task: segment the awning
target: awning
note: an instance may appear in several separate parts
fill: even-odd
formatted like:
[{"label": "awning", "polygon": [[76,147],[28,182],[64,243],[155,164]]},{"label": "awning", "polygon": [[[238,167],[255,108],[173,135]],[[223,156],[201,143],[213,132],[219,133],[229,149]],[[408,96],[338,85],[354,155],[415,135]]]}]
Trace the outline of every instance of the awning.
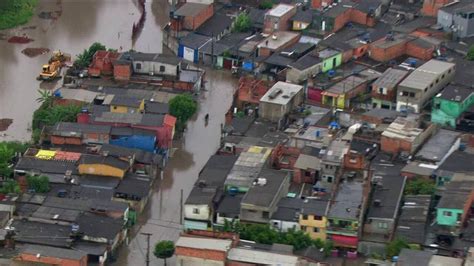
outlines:
[{"label": "awning", "polygon": [[348,236],[336,235],[332,235],[332,239],[333,241],[335,246],[346,247],[357,247],[358,243],[358,238],[356,237]]}]

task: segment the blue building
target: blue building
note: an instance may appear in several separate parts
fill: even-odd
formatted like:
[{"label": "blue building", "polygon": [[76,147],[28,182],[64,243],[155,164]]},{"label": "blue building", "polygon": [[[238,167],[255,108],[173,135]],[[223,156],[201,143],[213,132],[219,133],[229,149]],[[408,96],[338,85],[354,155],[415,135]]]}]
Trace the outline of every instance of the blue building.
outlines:
[{"label": "blue building", "polygon": [[212,38],[202,35],[194,33],[190,33],[184,37],[179,40],[178,57],[179,57],[191,62],[198,63],[199,61],[199,51],[204,45],[212,40]]},{"label": "blue building", "polygon": [[110,144],[128,148],[138,149],[146,151],[156,153],[156,148],[157,138],[155,132],[150,130],[141,129],[125,127],[113,127],[111,131],[111,137],[109,141]]}]

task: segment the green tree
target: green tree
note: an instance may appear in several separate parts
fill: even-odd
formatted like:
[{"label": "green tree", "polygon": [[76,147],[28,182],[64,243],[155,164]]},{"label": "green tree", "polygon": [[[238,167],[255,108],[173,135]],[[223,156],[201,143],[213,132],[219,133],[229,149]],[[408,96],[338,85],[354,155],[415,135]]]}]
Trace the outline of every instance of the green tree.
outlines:
[{"label": "green tree", "polygon": [[102,50],[107,50],[105,45],[102,44],[98,42],[94,42],[89,48],[84,50],[82,54],[77,55],[77,58],[75,62],[74,61],[74,66],[80,68],[84,68],[88,67],[91,63],[94,55],[97,51]]},{"label": "green tree", "polygon": [[33,129],[40,129],[44,126],[51,126],[59,122],[75,122],[77,119],[77,114],[80,113],[82,107],[74,105],[63,106],[57,105],[58,106],[46,107],[41,107],[34,112],[32,125]]},{"label": "green tree", "polygon": [[245,13],[242,13],[237,16],[234,26],[234,31],[237,32],[243,32],[247,31],[251,28],[252,24],[252,23],[249,16]]},{"label": "green tree", "polygon": [[183,131],[186,123],[197,111],[197,103],[193,99],[190,94],[182,94],[175,97],[169,101],[170,114],[177,118],[177,131]]},{"label": "green tree", "polygon": [[159,242],[155,245],[154,252],[153,252],[156,257],[164,260],[165,265],[167,265],[166,260],[168,258],[172,257],[174,253],[175,249],[174,243],[171,241],[164,240]]},{"label": "green tree", "polygon": [[261,2],[259,6],[260,9],[271,9],[273,6],[273,2],[268,0],[264,0],[266,1]]},{"label": "green tree", "polygon": [[29,175],[26,177],[27,181],[28,188],[33,190],[37,193],[45,193],[49,191],[50,190],[49,183],[49,178],[46,176],[33,176]]},{"label": "green tree", "polygon": [[15,193],[19,193],[21,192],[20,188],[18,184],[15,180],[11,179],[5,181],[0,189],[0,193],[4,194]]},{"label": "green tree", "polygon": [[40,90],[39,88],[38,92],[40,95],[36,100],[37,102],[46,107],[48,107],[52,105],[53,101],[53,96],[50,90]]},{"label": "green tree", "polygon": [[27,148],[27,144],[19,142],[0,142],[0,177],[4,177],[7,178],[12,176],[13,172],[12,168],[10,166],[15,155],[15,153],[21,153],[25,152]]},{"label": "green tree", "polygon": [[468,50],[467,55],[467,59],[471,61],[473,61],[474,59],[474,45],[471,45]]},{"label": "green tree", "polygon": [[0,0],[0,30],[10,28],[27,23],[34,14],[34,10],[37,4],[38,0]]},{"label": "green tree", "polygon": [[330,255],[332,250],[334,249],[334,245],[332,241],[327,240],[324,244],[323,249],[325,256],[329,256]]},{"label": "green tree", "polygon": [[396,239],[392,241],[386,246],[386,256],[387,258],[391,258],[398,255],[402,249],[406,248],[410,248],[410,247],[407,242],[401,239]]},{"label": "green tree", "polygon": [[418,177],[416,177],[416,178],[407,182],[405,187],[404,194],[407,195],[432,195],[435,193],[436,189],[436,185],[434,181]]}]

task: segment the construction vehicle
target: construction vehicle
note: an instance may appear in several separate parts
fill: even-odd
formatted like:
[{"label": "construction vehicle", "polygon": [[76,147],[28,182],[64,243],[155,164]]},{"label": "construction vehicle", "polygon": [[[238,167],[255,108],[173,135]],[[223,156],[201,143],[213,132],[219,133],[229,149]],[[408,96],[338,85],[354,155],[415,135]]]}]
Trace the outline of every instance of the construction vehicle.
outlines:
[{"label": "construction vehicle", "polygon": [[53,80],[60,77],[61,67],[61,62],[59,61],[54,61],[50,63],[43,65],[42,71],[39,76],[38,79],[39,80]]},{"label": "construction vehicle", "polygon": [[48,62],[48,64],[43,65],[42,70],[40,74],[37,79],[40,80],[53,80],[60,77],[62,67],[64,66],[68,66],[70,64],[71,60],[71,56],[68,54],[63,53],[60,51],[54,51],[52,56],[51,57]]}]

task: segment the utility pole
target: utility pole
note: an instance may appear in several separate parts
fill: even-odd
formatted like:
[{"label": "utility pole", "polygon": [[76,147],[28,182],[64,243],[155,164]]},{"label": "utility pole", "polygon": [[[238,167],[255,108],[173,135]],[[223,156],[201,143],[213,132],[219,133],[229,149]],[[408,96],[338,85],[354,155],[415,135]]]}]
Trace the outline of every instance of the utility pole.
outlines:
[{"label": "utility pole", "polygon": [[182,226],[183,222],[183,189],[181,189],[180,192],[180,223]]},{"label": "utility pole", "polygon": [[211,41],[211,66],[214,70],[215,67],[214,62],[214,34],[212,34]]},{"label": "utility pole", "polygon": [[149,266],[150,264],[150,236],[153,234],[149,233],[144,233],[142,232],[141,234],[146,236],[147,238],[147,243],[146,260],[146,266]]}]

